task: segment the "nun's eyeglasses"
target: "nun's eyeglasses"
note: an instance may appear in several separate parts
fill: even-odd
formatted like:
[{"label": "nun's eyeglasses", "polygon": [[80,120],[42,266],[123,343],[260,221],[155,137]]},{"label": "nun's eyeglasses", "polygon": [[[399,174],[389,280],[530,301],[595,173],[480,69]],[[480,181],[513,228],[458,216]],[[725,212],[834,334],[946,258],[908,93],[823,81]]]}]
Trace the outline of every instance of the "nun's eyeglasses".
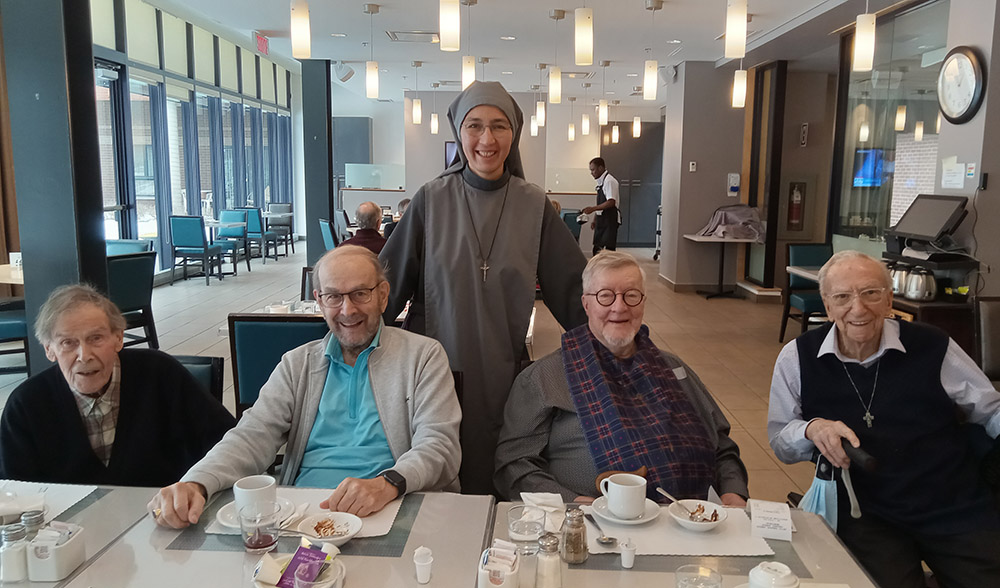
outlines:
[{"label": "nun's eyeglasses", "polygon": [[492,135],[506,134],[512,132],[511,124],[498,122],[487,125],[479,122],[471,122],[463,125],[462,129],[474,137],[478,137],[482,135],[488,127]]}]

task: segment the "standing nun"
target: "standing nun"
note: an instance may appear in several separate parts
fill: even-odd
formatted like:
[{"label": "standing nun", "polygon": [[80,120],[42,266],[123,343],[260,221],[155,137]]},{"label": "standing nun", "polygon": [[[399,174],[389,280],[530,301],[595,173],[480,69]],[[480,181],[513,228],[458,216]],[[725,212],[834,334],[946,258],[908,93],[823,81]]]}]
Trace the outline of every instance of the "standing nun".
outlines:
[{"label": "standing nun", "polygon": [[587,323],[581,302],[582,288],[581,275],[586,262],[577,242],[549,202],[541,188],[525,180],[518,145],[524,118],[519,107],[499,82],[476,82],[470,85],[450,106],[447,114],[459,147],[457,160],[437,178],[425,184],[415,193],[408,209],[381,254],[392,289],[384,318],[389,325],[412,298],[406,328],[439,340],[447,351],[452,369],[462,373],[462,410],[461,440],[463,455],[460,477],[463,493],[493,493],[494,454],[508,392],[526,355],[525,339],[535,296],[536,275],[547,307],[565,330]]}]

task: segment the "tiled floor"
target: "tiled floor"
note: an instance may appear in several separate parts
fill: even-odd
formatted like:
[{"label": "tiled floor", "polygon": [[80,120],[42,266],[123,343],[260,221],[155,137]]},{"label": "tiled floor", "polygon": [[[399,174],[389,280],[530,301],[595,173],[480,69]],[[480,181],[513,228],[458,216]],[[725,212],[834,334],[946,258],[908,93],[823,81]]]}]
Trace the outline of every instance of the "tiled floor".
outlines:
[{"label": "tiled floor", "polygon": [[[694,369],[714,395],[733,427],[732,435],[741,448],[741,454],[750,473],[750,490],[753,497],[782,501],[789,490],[805,491],[814,473],[810,464],[784,465],[773,455],[767,442],[766,419],[771,370],[781,346],[776,339],[781,306],[730,299],[707,300],[693,293],[675,293],[657,279],[658,264],[652,260],[652,250],[631,250],[642,262],[647,275],[646,323],[650,327],[653,340],[663,348],[676,353]],[[154,289],[153,307],[162,350],[175,354],[208,355],[226,357],[225,405],[233,411],[234,401],[228,339],[218,333],[230,312],[254,311],[272,302],[298,298],[301,269],[305,262],[304,245],[296,255],[263,265],[259,259],[253,261],[251,273],[242,264],[239,277],[227,276],[223,282],[213,279],[209,287],[200,277]],[[561,329],[540,301],[533,344],[533,355],[537,358],[558,348]],[[23,378],[16,376],[0,377],[0,400],[6,400],[6,396]]]}]

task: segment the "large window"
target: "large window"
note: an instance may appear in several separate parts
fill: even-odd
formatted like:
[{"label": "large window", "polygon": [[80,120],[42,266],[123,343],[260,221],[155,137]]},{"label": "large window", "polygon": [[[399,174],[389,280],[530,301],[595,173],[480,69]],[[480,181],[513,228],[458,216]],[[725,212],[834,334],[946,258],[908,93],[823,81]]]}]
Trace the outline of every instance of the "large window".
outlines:
[{"label": "large window", "polygon": [[209,105],[209,97],[199,93],[196,97],[197,141],[198,166],[200,177],[199,196],[200,208],[203,215],[214,216],[213,200],[213,184],[211,146],[211,127],[212,123]]},{"label": "large window", "polygon": [[170,209],[172,214],[182,215],[187,214],[187,176],[185,162],[185,110],[190,104],[175,98],[168,98],[166,115],[170,178]]},{"label": "large window", "polygon": [[106,238],[114,239],[119,238],[121,231],[117,173],[118,164],[115,146],[117,129],[115,123],[115,115],[112,97],[112,87],[117,81],[111,77],[117,76],[117,72],[110,75],[103,73],[113,70],[98,68],[99,74],[96,78],[95,94],[97,109],[98,134],[102,187],[102,198],[105,209],[104,220]]},{"label": "large window", "polygon": [[151,84],[140,80],[131,79],[129,84],[130,94],[132,138],[134,164],[133,175],[136,197],[136,211],[138,223],[138,237],[145,239],[154,238],[158,236],[156,201],[156,169],[153,144],[153,130],[151,100]]},{"label": "large window", "polygon": [[233,208],[238,205],[236,200],[234,148],[233,115],[234,108],[239,108],[238,104],[235,105],[230,101],[222,99],[222,119],[224,162],[225,204],[226,208]]},{"label": "large window", "polygon": [[[843,125],[842,172],[840,176],[839,205],[834,208],[833,231],[841,238],[880,243],[884,240],[884,231],[895,224],[918,193],[933,193],[940,121],[937,105],[936,80],[941,61],[945,55],[949,8],[949,0],[937,0],[880,20],[877,28],[875,66],[871,72],[851,72],[848,80],[846,116]],[[848,51],[844,59],[851,59]],[[852,247],[865,247],[855,243]]]}]

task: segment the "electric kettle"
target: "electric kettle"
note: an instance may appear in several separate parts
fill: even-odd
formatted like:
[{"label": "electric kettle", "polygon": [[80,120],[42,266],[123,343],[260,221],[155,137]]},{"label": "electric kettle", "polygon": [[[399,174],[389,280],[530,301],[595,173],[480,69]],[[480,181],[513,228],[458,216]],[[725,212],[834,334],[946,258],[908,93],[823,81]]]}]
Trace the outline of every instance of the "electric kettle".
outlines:
[{"label": "electric kettle", "polygon": [[910,266],[902,263],[896,263],[890,269],[890,273],[892,280],[892,294],[901,296],[904,295],[908,278],[910,273]]},{"label": "electric kettle", "polygon": [[910,300],[919,301],[932,301],[936,296],[937,291],[936,280],[931,272],[923,268],[916,268],[909,273],[906,282],[904,297]]}]

